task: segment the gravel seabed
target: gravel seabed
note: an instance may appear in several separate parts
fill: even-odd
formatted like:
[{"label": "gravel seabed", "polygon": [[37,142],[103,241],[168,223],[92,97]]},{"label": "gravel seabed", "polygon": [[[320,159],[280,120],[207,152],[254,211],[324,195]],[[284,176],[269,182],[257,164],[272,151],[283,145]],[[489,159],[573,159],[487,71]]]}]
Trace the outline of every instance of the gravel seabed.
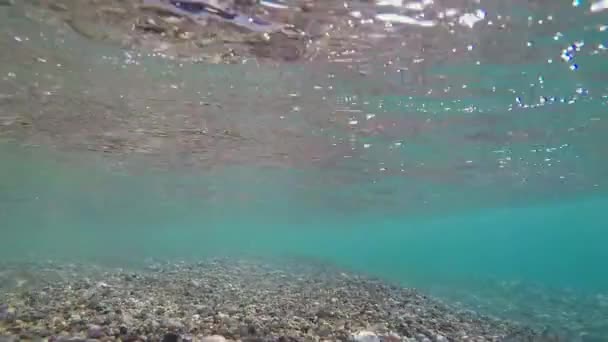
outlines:
[{"label": "gravel seabed", "polygon": [[27,340],[70,341],[202,341],[206,342],[245,341],[251,342],[274,341],[348,341],[367,342],[432,341],[557,341],[557,339],[536,339],[534,331],[513,323],[483,316],[471,311],[458,310],[414,290],[389,284],[379,280],[347,272],[331,267],[292,264],[272,265],[257,261],[214,259],[193,263],[179,262],[149,263],[146,267],[129,270],[84,264],[64,264],[51,262],[1,265],[0,272],[0,341]]}]

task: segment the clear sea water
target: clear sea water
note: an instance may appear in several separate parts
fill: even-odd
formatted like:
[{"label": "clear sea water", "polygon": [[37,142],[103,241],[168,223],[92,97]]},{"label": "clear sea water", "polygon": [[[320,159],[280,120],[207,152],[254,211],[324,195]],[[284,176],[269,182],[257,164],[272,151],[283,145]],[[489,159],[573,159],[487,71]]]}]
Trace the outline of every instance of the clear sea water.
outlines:
[{"label": "clear sea water", "polygon": [[[194,259],[210,256],[259,256],[273,259],[298,258],[328,262],[398,282],[472,306],[487,303],[480,311],[533,323],[528,305],[539,311],[552,300],[539,300],[535,288],[551,298],[569,298],[559,309],[585,311],[586,304],[603,307],[608,291],[607,149],[608,62],[604,44],[608,45],[608,11],[596,10],[605,1],[514,3],[512,8],[500,2],[480,1],[461,8],[484,8],[486,17],[470,29],[446,37],[435,27],[421,34],[431,49],[410,54],[407,45],[401,61],[408,69],[397,72],[379,58],[366,64],[315,62],[306,63],[218,65],[184,63],[128,53],[113,44],[93,41],[22,16],[21,10],[1,6],[0,47],[0,141],[0,259],[60,259],[103,262],[119,265],[140,263],[147,258]],[[194,124],[202,99],[213,104],[208,124],[246,139],[232,143],[219,139],[193,152],[178,133]],[[132,138],[138,124],[148,131],[157,126],[170,134],[143,141]],[[135,147],[127,153],[108,153],[92,146],[112,144]],[[507,15],[513,19],[504,32],[494,30]],[[152,152],[137,149],[147,144],[159,147]],[[382,47],[382,52],[400,48],[395,44]]]}]

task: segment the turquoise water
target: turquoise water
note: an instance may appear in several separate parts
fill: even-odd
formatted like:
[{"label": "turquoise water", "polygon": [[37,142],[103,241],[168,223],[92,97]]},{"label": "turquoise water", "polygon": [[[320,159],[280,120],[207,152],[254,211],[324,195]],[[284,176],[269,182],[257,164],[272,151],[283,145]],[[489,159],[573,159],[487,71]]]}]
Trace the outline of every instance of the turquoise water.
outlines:
[{"label": "turquoise water", "polygon": [[[141,57],[134,62],[117,46],[88,41],[74,34],[35,25],[13,14],[4,19],[1,43],[11,53],[0,55],[1,96],[0,175],[0,260],[61,259],[127,265],[142,263],[145,259],[198,259],[210,256],[248,256],[328,262],[398,282],[456,301],[467,301],[469,295],[503,300],[524,310],[517,315],[486,306],[486,312],[532,322],[524,313],[535,292],[518,297],[513,284],[542,289],[550,299],[574,293],[571,305],[583,312],[588,302],[576,299],[607,295],[608,225],[606,103],[608,93],[606,52],[597,45],[606,42],[605,14],[576,13],[569,20],[570,6],[545,9],[554,14],[557,27],[518,26],[494,42],[480,29],[465,36],[476,48],[466,58],[454,53],[417,71],[413,63],[405,74],[385,72],[386,65],[371,63],[371,77],[364,78],[355,70],[326,63],[272,66],[258,65],[205,66]],[[200,143],[183,142],[181,132],[190,127],[220,131],[223,138]],[[579,71],[559,59],[564,48],[583,39],[586,44],[576,58]],[[98,145],[132,148],[128,153],[104,153]],[[132,136],[155,129],[161,131],[158,136]],[[528,12],[512,17],[526,24]],[[30,37],[26,44],[13,38],[17,35]],[[15,129],[15,120],[24,120],[23,130]],[[50,41],[36,34],[46,28]],[[455,38],[460,51],[467,45]],[[42,56],[48,63],[30,62]],[[557,30],[563,33],[559,40],[553,39]]]},{"label": "turquoise water", "polygon": [[[538,202],[526,205],[462,209],[458,211],[408,216],[396,212],[360,211],[346,214],[315,206],[284,191],[286,184],[299,178],[284,171],[273,175],[273,184],[252,185],[236,184],[236,177],[224,174],[209,176],[214,183],[205,183],[207,177],[149,172],[135,176],[113,172],[91,166],[76,168],[61,160],[45,160],[39,151],[3,149],[6,156],[16,152],[21,160],[11,160],[2,170],[3,206],[2,211],[5,233],[2,240],[2,257],[8,259],[25,255],[46,258],[86,258],[111,262],[137,261],[147,258],[194,258],[213,255],[258,255],[276,257],[296,256],[317,258],[414,285],[431,287],[435,284],[465,283],[484,278],[536,282],[552,286],[575,288],[588,291],[604,291],[608,285],[608,275],[600,270],[608,252],[605,247],[606,198],[599,195],[556,201]],[[216,182],[219,177],[225,178],[226,182]],[[240,168],[237,173],[252,172]]]}]

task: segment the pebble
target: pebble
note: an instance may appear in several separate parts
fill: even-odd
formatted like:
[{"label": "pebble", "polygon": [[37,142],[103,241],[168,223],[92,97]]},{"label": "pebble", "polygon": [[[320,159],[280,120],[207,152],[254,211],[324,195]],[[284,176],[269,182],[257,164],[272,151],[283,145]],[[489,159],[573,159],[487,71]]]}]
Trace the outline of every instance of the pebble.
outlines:
[{"label": "pebble", "polygon": [[128,328],[125,326],[121,326],[120,325],[119,330],[120,335],[127,335],[128,331]]},{"label": "pebble", "polygon": [[419,341],[424,342],[428,342],[425,340],[430,340],[423,334],[419,333],[416,335],[416,339]]},{"label": "pebble", "polygon": [[166,334],[165,334],[162,340],[162,342],[178,342],[180,336],[174,333],[168,333]]},{"label": "pebble", "polygon": [[[1,321],[0,327],[24,336],[38,336],[37,327],[48,326],[47,339],[56,341],[61,337],[78,336],[78,340],[95,339],[107,341],[117,338],[123,341],[204,342],[225,342],[239,339],[243,342],[261,342],[336,341],[369,342],[432,341],[437,342],[460,341],[460,331],[475,340],[497,340],[518,329],[510,323],[491,320],[473,313],[460,313],[412,290],[384,284],[378,280],[371,280],[361,276],[344,276],[333,270],[319,272],[317,266],[292,265],[293,269],[276,272],[277,268],[248,263],[230,262],[186,264],[167,264],[155,271],[146,270],[132,273],[87,267],[70,269],[62,280],[47,281],[42,277],[43,289],[33,288],[31,293],[24,292],[27,298],[36,298],[36,301],[24,302],[21,297],[0,293],[0,317],[6,317],[18,306],[20,315],[29,318],[22,323],[12,320]],[[392,329],[406,335],[420,333],[412,338],[391,333]],[[199,287],[193,288],[192,279],[197,279]],[[36,294],[42,291],[47,295],[41,297]],[[142,293],[134,289],[146,289]],[[305,295],[297,295],[305,289]],[[34,319],[32,313],[40,313]],[[441,334],[435,328],[441,326]]]},{"label": "pebble", "polygon": [[381,337],[382,342],[401,342],[402,340],[400,336],[394,333],[390,333]]},{"label": "pebble", "polygon": [[15,336],[0,336],[0,342],[16,342],[20,340]]},{"label": "pebble", "polygon": [[358,342],[380,342],[380,337],[373,332],[369,331],[360,331],[358,332],[352,336],[353,341]]},{"label": "pebble", "polygon": [[8,308],[9,308],[7,304],[0,304],[0,321],[5,320],[8,318]]},{"label": "pebble", "polygon": [[11,307],[10,306],[6,304],[2,304],[1,306],[0,304],[0,321],[10,321],[14,320],[16,316],[16,312],[15,308]]},{"label": "pebble", "polygon": [[201,342],[226,342],[226,340],[223,336],[219,335],[213,335],[209,336],[206,336],[201,339]]},{"label": "pebble", "polygon": [[104,333],[103,328],[97,325],[89,325],[87,332],[87,336],[90,338],[96,339],[100,338],[104,336]]},{"label": "pebble", "polygon": [[439,334],[435,336],[435,341],[438,342],[448,342],[448,339],[444,336],[440,334]]},{"label": "pebble", "polygon": [[163,323],[163,325],[171,329],[174,329],[179,330],[184,328],[184,324],[179,320],[174,318],[169,318],[171,319],[166,319]]}]

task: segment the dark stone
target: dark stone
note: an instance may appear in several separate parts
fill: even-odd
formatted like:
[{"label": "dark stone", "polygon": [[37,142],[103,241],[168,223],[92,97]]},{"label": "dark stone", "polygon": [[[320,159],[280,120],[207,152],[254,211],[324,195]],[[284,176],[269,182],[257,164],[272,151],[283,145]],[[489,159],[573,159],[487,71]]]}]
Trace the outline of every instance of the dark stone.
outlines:
[{"label": "dark stone", "polygon": [[240,336],[247,336],[249,334],[248,331],[248,326],[244,325],[241,325],[239,328],[239,332]]},{"label": "dark stone", "polygon": [[162,342],[178,342],[180,336],[174,333],[168,333],[166,334],[165,334],[162,340]]},{"label": "dark stone", "polygon": [[251,325],[247,328],[247,333],[250,335],[255,335],[257,332],[257,330],[255,326]]},{"label": "dark stone", "polygon": [[34,334],[30,332],[24,331],[19,334],[20,339],[23,340],[33,340],[35,336]]},{"label": "dark stone", "polygon": [[0,304],[0,321],[7,320],[9,315],[8,310],[8,305],[4,304]]},{"label": "dark stone", "polygon": [[37,337],[41,337],[42,338],[47,337],[51,335],[51,331],[47,329],[42,327],[42,328],[35,329],[34,332]]},{"label": "dark stone", "polygon": [[317,311],[316,316],[319,318],[333,318],[336,316],[335,313],[325,309],[319,309],[321,310]]},{"label": "dark stone", "polygon": [[351,329],[351,323],[348,321],[344,323],[344,329],[349,330]]},{"label": "dark stone", "polygon": [[119,331],[120,335],[127,335],[128,331],[127,327],[123,326],[120,326]]},{"label": "dark stone", "polygon": [[335,335],[335,339],[338,341],[344,342],[351,341],[352,339],[350,335],[345,331],[340,331]]},{"label": "dark stone", "polygon": [[318,336],[323,337],[323,338],[329,336],[331,333],[331,327],[330,327],[326,325],[321,325],[323,326],[318,327],[316,332]]},{"label": "dark stone", "polygon": [[9,312],[9,308],[8,304],[0,304],[0,321],[13,321],[15,318],[15,313],[13,312],[14,313]]},{"label": "dark stone", "polygon": [[196,313],[202,316],[208,316],[210,313],[210,309],[208,307],[204,306],[198,306],[196,309]]},{"label": "dark stone", "polygon": [[[27,317],[27,320],[32,321],[36,321],[44,319],[46,316],[46,314],[38,311],[33,311],[32,313],[31,311]],[[21,320],[26,321],[25,316],[24,318],[20,318]]]},{"label": "dark stone", "polygon": [[300,342],[301,340],[295,337],[289,336],[280,336],[277,340],[277,342]]}]

